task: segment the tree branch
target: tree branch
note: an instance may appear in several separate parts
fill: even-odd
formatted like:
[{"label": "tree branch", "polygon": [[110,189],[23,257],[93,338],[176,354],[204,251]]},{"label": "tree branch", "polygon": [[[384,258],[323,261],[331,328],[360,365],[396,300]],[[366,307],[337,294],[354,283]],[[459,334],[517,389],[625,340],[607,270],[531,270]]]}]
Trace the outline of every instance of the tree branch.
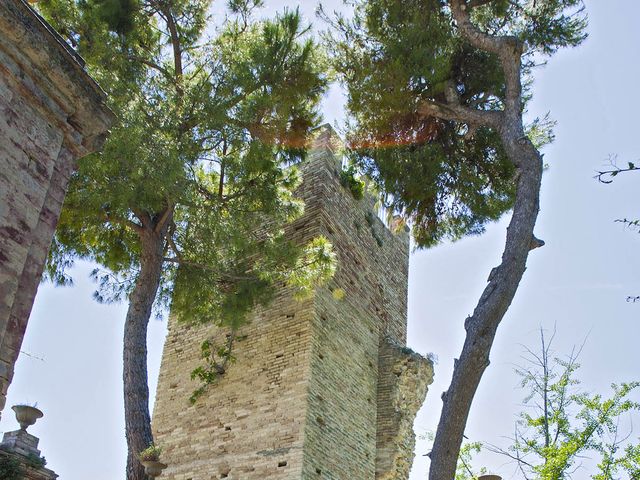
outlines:
[{"label": "tree branch", "polygon": [[135,56],[129,55],[131,56],[127,56],[127,59],[139,62],[149,67],[154,69],[163,74],[164,77],[168,80],[173,80],[173,77],[169,71],[163,67],[156,63],[139,56]]},{"label": "tree branch", "polygon": [[494,1],[495,0],[468,0],[467,3],[467,8],[470,9],[486,5]]},{"label": "tree branch", "polygon": [[598,171],[594,178],[600,182],[605,184],[609,184],[613,182],[613,178],[619,174],[619,173],[635,171],[640,171],[640,167],[632,162],[628,162],[627,167],[623,168],[619,167],[616,162],[616,156],[612,155],[609,159],[609,163],[611,168],[607,170]]},{"label": "tree branch", "polygon": [[522,92],[520,75],[522,44],[514,37],[494,37],[480,31],[470,20],[468,4],[462,0],[450,0],[451,10],[461,35],[474,47],[499,56],[505,75],[507,91],[504,112],[488,112],[473,110],[449,102],[455,101],[449,86],[447,105],[429,103],[425,111],[445,119],[463,121],[486,125],[486,119],[491,118],[500,136],[506,154],[516,167],[516,193],[512,216],[508,228],[501,264],[494,269],[473,313],[465,322],[466,338],[460,357],[454,365],[454,371],[449,389],[442,394],[443,406],[432,450],[432,460],[429,475],[429,480],[450,480],[454,477],[461,444],[472,401],[485,369],[489,364],[489,357],[497,329],[512,301],[526,268],[526,261],[531,247],[540,245],[533,232],[539,209],[540,186],[543,166],[541,156],[524,132],[522,120],[521,97]]},{"label": "tree branch", "polygon": [[107,212],[105,210],[105,220],[110,223],[118,224],[126,228],[130,228],[138,233],[144,230],[142,226],[128,219],[117,218],[113,217]]},{"label": "tree branch", "polygon": [[484,51],[497,55],[500,59],[505,76],[506,91],[505,100],[505,110],[508,116],[521,116],[521,102],[522,88],[520,76],[521,72],[521,59],[525,45],[516,36],[493,36],[483,32],[472,23],[470,17],[470,10],[473,5],[463,0],[450,0],[451,12],[462,37],[473,46]]},{"label": "tree branch", "polygon": [[445,103],[429,100],[423,100],[418,107],[417,112],[424,116],[431,116],[440,118],[446,120],[451,120],[476,126],[485,126],[498,129],[502,122],[502,113],[495,111],[485,111],[469,108],[460,104],[450,103]]},{"label": "tree branch", "polygon": [[167,206],[162,213],[154,228],[154,233],[158,233],[161,231],[168,221],[170,221],[173,216],[173,206],[171,202],[167,202]]}]

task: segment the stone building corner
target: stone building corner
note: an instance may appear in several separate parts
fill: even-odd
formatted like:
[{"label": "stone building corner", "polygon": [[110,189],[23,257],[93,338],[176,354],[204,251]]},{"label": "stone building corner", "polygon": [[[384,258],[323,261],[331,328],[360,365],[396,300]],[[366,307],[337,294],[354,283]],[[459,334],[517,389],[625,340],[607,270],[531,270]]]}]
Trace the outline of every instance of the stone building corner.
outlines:
[{"label": "stone building corner", "polygon": [[0,413],[3,408],[35,296],[58,219],[70,177],[76,167],[76,159],[101,148],[115,117],[106,105],[106,96],[84,69],[83,61],[47,23],[23,0],[0,0]]}]

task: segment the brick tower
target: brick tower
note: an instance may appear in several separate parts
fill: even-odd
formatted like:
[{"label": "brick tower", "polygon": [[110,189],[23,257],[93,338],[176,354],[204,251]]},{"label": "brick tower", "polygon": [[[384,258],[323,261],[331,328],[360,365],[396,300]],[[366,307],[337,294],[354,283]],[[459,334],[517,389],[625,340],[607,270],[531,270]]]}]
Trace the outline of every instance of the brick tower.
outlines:
[{"label": "brick tower", "polygon": [[[303,182],[299,192],[306,204],[304,216],[289,228],[291,238],[303,242],[322,234],[329,238],[337,254],[338,266],[335,278],[305,301],[294,300],[289,290],[283,289],[269,305],[254,313],[251,323],[240,331],[244,339],[233,348],[237,361],[193,406],[187,400],[199,384],[190,380],[190,372],[200,364],[200,345],[207,337],[222,342],[227,332],[216,327],[190,326],[170,320],[168,337],[164,349],[153,419],[156,443],[164,448],[162,461],[170,465],[161,477],[174,480],[312,480],[406,480],[413,459],[414,437],[412,427],[414,416],[421,405],[432,377],[432,363],[405,347],[409,242],[408,233],[393,234],[375,214],[371,197],[358,201],[340,184],[339,140],[329,125],[320,129],[308,159],[302,164]],[[338,288],[344,291],[344,297],[333,294]]]}]

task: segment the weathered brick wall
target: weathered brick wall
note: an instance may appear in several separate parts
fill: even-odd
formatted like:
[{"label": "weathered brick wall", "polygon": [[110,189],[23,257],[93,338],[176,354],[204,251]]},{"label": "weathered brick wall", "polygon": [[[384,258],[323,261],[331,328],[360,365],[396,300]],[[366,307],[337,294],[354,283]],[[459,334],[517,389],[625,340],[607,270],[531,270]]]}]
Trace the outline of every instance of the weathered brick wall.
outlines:
[{"label": "weathered brick wall", "polygon": [[[199,345],[208,335],[223,341],[226,332],[210,327],[191,328],[171,322],[163,357],[153,420],[156,442],[166,449],[162,460],[170,465],[163,475],[174,480],[247,479],[294,479],[375,480],[379,438],[399,438],[398,422],[392,421],[388,425],[377,416],[380,402],[390,404],[397,396],[397,381],[386,381],[387,388],[380,391],[379,379],[386,374],[387,363],[379,361],[382,340],[388,338],[404,346],[406,337],[408,234],[392,234],[376,216],[370,199],[356,201],[340,183],[336,139],[330,129],[325,128],[316,141],[315,148],[303,166],[301,194],[306,204],[305,215],[289,229],[292,237],[303,242],[321,233],[330,239],[338,256],[338,268],[334,279],[316,292],[314,298],[303,302],[294,301],[287,291],[282,291],[275,302],[255,314],[253,322],[240,332],[248,337],[236,345],[237,363],[193,406],[188,405],[188,397],[198,384],[189,380],[189,372],[198,365]],[[423,369],[424,385],[430,382],[430,371]],[[422,403],[426,391],[417,393],[416,402]],[[387,436],[380,428],[394,430]]]},{"label": "weathered brick wall", "polygon": [[84,71],[79,58],[68,49],[57,35],[22,0],[0,0],[0,412],[4,406],[6,393],[20,348],[35,295],[58,218],[69,178],[75,167],[75,160],[101,147],[113,116],[104,105],[104,94]]},{"label": "weathered brick wall", "polygon": [[414,459],[415,437],[413,430],[414,419],[424,400],[428,386],[433,380],[433,363],[388,337],[382,339],[379,354],[378,364],[379,370],[377,424],[378,428],[376,462],[376,480],[390,480],[407,479]]}]

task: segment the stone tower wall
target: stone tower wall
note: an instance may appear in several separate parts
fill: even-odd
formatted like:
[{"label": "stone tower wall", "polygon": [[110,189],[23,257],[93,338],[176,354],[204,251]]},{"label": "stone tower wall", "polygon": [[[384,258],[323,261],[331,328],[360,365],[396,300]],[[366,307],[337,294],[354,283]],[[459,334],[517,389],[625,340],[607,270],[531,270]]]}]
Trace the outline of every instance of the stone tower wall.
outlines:
[{"label": "stone tower wall", "polygon": [[[214,327],[191,327],[171,322],[162,362],[153,421],[156,442],[166,450],[163,459],[169,466],[164,475],[171,480],[209,480],[225,478],[248,480],[293,479],[374,480],[398,465],[397,458],[413,458],[413,452],[399,451],[390,443],[403,435],[396,414],[399,375],[386,368],[407,356],[399,350],[381,360],[380,351],[389,343],[405,345],[406,334],[408,234],[392,234],[374,214],[372,199],[357,200],[339,183],[340,162],[337,140],[329,127],[320,133],[309,159],[303,165],[303,184],[299,192],[306,202],[305,215],[288,230],[293,239],[304,242],[320,234],[329,238],[338,256],[337,275],[310,299],[299,303],[284,289],[271,304],[256,313],[251,323],[239,332],[243,340],[235,345],[236,364],[192,407],[187,398],[198,385],[189,380],[189,372],[199,364],[199,346],[208,336],[223,341],[226,332]],[[415,355],[423,388],[412,392],[421,404],[431,375],[430,363]],[[379,410],[392,419],[387,422],[378,417]],[[378,456],[381,445],[386,453]]]},{"label": "stone tower wall", "polygon": [[[374,479],[376,470],[376,449],[378,433],[377,409],[379,401],[386,402],[384,396],[378,399],[380,341],[387,336],[404,345],[406,338],[407,285],[409,244],[407,232],[396,234],[389,231],[378,218],[371,197],[357,202],[339,181],[340,159],[330,148],[331,142],[320,142],[321,147],[315,150],[309,160],[312,172],[308,173],[312,179],[310,187],[323,206],[320,211],[322,231],[331,241],[338,256],[338,267],[335,277],[328,287],[319,289],[316,296],[310,365],[308,410],[305,435],[303,478],[342,479]],[[337,301],[331,292],[336,289],[344,290],[344,299]]]}]

